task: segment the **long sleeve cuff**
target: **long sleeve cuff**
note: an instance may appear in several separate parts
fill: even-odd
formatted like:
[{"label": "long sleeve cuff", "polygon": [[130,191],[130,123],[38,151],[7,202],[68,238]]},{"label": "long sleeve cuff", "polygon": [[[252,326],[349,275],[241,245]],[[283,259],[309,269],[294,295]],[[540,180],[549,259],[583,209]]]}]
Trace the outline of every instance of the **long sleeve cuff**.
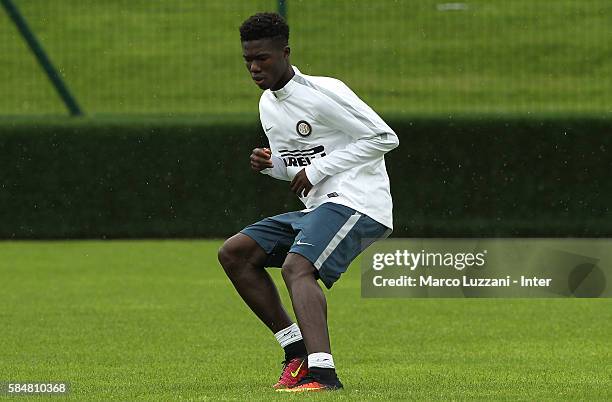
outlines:
[{"label": "long sleeve cuff", "polygon": [[260,173],[265,174],[277,179],[281,180],[290,181],[291,179],[288,174],[287,168],[284,163],[284,161],[279,157],[271,154],[271,160],[274,167],[261,170]]},{"label": "long sleeve cuff", "polygon": [[313,186],[317,184],[325,178],[325,175],[318,170],[314,164],[311,164],[305,168],[305,172],[308,179]]}]

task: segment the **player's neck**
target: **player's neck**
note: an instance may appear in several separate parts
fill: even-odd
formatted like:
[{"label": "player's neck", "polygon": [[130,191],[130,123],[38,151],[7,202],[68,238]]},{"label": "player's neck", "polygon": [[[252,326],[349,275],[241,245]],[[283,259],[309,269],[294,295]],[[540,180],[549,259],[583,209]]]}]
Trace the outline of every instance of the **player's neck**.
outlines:
[{"label": "player's neck", "polygon": [[271,88],[272,91],[276,91],[282,88],[292,79],[295,74],[295,73],[291,65],[289,65],[287,70],[286,71],[276,84]]}]

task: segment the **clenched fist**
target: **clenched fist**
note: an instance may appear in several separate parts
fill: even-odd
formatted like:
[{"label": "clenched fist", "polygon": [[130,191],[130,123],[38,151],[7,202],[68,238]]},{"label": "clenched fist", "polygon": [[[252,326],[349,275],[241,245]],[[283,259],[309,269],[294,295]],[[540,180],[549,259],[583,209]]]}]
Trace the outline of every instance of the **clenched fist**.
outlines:
[{"label": "clenched fist", "polygon": [[260,171],[267,168],[272,168],[273,164],[271,160],[271,153],[270,149],[266,148],[256,148],[252,150],[250,158],[251,168],[256,171]]}]

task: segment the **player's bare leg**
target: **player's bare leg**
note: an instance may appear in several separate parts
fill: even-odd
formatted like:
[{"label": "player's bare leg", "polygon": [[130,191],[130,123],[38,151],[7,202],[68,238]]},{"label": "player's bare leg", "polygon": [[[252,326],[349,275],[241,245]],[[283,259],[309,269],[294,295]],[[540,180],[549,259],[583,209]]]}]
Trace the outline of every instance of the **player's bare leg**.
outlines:
[{"label": "player's bare leg", "polygon": [[249,307],[270,330],[275,333],[293,324],[282,304],[278,292],[271,278],[264,268],[264,264],[267,256],[264,250],[251,238],[243,234],[238,233],[226,241],[219,251],[218,258],[227,275],[242,298]]},{"label": "player's bare leg", "polygon": [[343,386],[337,377],[331,353],[327,322],[327,306],[324,294],[318,283],[315,275],[316,270],[312,263],[303,256],[289,252],[282,269],[282,274],[290,294],[294,311],[296,315],[308,353],[308,375],[301,380],[293,387],[281,390],[285,392],[297,392],[331,390],[341,389]]},{"label": "player's bare leg", "polygon": [[279,379],[272,387],[279,389],[295,386],[299,381],[307,375],[306,349],[298,326],[293,324],[282,304],[276,287],[264,267],[267,256],[264,250],[250,237],[239,233],[226,241],[219,251],[218,259],[236,289],[245,302],[250,308],[273,333],[285,352],[285,358]]},{"label": "player's bare leg", "polygon": [[301,255],[289,252],[282,269],[282,274],[290,294],[294,311],[296,315],[308,352],[313,353],[320,352],[331,353],[327,324],[327,306],[325,297],[319,285],[315,276],[316,269],[311,262]]}]

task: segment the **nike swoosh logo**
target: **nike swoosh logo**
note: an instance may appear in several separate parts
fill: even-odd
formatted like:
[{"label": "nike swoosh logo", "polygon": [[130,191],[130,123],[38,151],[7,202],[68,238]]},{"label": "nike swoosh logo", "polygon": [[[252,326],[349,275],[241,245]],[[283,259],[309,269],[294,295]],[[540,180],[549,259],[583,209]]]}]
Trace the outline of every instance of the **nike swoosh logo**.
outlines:
[{"label": "nike swoosh logo", "polygon": [[298,376],[300,370],[303,365],[305,360],[302,360],[301,364],[298,367],[295,372],[293,371],[291,371],[291,375],[293,378],[297,377],[297,374]]},{"label": "nike swoosh logo", "polygon": [[296,243],[297,245],[301,245],[314,246],[314,245],[309,243],[303,242],[302,243],[299,239]]},{"label": "nike swoosh logo", "polygon": [[270,131],[274,126],[269,126],[271,127],[264,127],[265,131],[266,132]]}]

